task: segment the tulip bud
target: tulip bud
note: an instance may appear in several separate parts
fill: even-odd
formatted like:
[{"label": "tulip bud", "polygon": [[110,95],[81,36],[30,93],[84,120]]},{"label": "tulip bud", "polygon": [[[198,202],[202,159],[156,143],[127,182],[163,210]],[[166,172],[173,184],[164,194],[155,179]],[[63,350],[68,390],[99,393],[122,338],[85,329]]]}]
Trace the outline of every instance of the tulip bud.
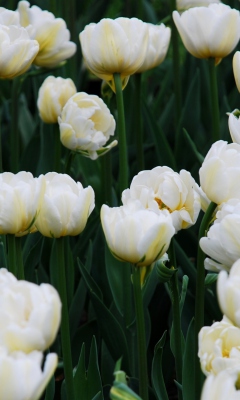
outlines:
[{"label": "tulip bud", "polygon": [[111,208],[104,204],[101,209],[101,220],[106,240],[110,250],[115,257],[121,261],[126,261],[138,266],[148,266],[160,258],[168,249],[171,239],[175,232],[173,227],[171,218],[166,210],[158,214],[148,209],[144,209],[139,201],[133,201],[124,206]]},{"label": "tulip bud", "polygon": [[234,53],[233,60],[233,71],[236,84],[238,90],[240,93],[240,52],[238,51]]},{"label": "tulip bud", "polygon": [[5,79],[11,79],[21,75],[28,70],[36,56],[39,50],[39,46],[37,41],[30,38],[28,33],[25,28],[12,25],[8,26],[4,25],[0,25],[0,55],[1,53],[0,62],[0,78]]},{"label": "tulip bud", "polygon": [[76,182],[69,176],[65,174],[59,174],[52,172],[53,173],[48,173],[43,177],[45,184],[45,192],[42,200],[38,218],[35,225],[42,235],[49,237],[57,238],[68,235],[73,236],[80,234],[85,227],[89,216],[94,208],[94,192],[91,185],[84,189],[80,182]]},{"label": "tulip bud", "polygon": [[8,354],[6,348],[2,347],[0,349],[0,369],[1,391],[1,398],[7,400],[39,400],[44,390],[52,376],[57,366],[57,355],[53,353],[48,354],[45,361],[44,366],[42,371],[42,364],[43,356],[41,352],[35,351],[25,355],[23,352],[13,352]]},{"label": "tulip bud", "polygon": [[66,79],[60,77],[48,76],[44,81],[42,85],[39,90],[37,104],[40,116],[42,120],[46,123],[57,123],[60,115],[65,104],[69,99],[72,96],[77,92],[74,82],[70,78]]},{"label": "tulip bud", "polygon": [[31,7],[29,1],[20,1],[18,4],[18,10],[20,17],[20,22],[22,26],[26,27],[32,24],[34,40],[35,38],[39,44],[40,49],[34,61],[34,64],[41,67],[52,68],[56,66],[63,61],[73,56],[76,51],[76,44],[70,41],[70,33],[66,26],[66,24],[64,20],[60,18],[55,18],[53,14],[47,11],[43,11],[42,9],[35,5]]},{"label": "tulip bud", "polygon": [[141,66],[145,60],[148,43],[148,29],[147,24],[135,18],[128,19],[120,17],[114,20],[108,19],[102,19],[98,24],[92,23],[86,26],[84,30],[80,33],[79,37],[85,62],[91,72],[107,82],[115,92],[115,87],[113,73],[119,73],[121,77],[123,89],[126,85],[130,75],[134,74]]},{"label": "tulip bud", "polygon": [[230,270],[229,274],[225,271],[221,271],[218,277],[217,288],[218,297],[219,305],[222,311],[232,323],[236,325],[240,328],[240,311],[239,307],[240,295],[240,260],[238,259],[233,265]]},{"label": "tulip bud", "polygon": [[211,4],[207,7],[194,7],[184,12],[180,15],[177,11],[173,11],[173,19],[186,48],[194,57],[207,59],[210,58],[215,58],[215,64],[217,64],[235,48],[239,40],[240,34],[240,18],[239,11],[232,9],[228,6],[220,3],[221,4]]},{"label": "tulip bud", "polygon": [[116,124],[114,119],[105,103],[98,96],[82,93],[77,93],[68,100],[63,109],[61,115],[58,120],[60,128],[60,139],[63,145],[69,149],[80,153],[85,156],[94,160],[99,156],[104,154],[117,144],[116,140],[107,146],[104,145],[114,133]]},{"label": "tulip bud", "polygon": [[3,346],[10,351],[21,351],[28,353],[34,350],[38,350],[45,351],[54,341],[59,328],[61,317],[61,302],[58,294],[54,287],[48,284],[42,284],[39,286],[33,283],[25,281],[19,281],[10,273],[3,267],[0,271],[0,346]]},{"label": "tulip bud", "polygon": [[233,142],[236,143],[240,144],[240,121],[239,117],[240,115],[240,111],[236,109],[231,113],[227,114],[229,115],[228,124],[231,137]]},{"label": "tulip bud", "polygon": [[190,8],[196,7],[205,6],[205,7],[213,3],[221,3],[221,1],[219,0],[177,0],[177,9],[178,11],[182,11],[186,10]]}]

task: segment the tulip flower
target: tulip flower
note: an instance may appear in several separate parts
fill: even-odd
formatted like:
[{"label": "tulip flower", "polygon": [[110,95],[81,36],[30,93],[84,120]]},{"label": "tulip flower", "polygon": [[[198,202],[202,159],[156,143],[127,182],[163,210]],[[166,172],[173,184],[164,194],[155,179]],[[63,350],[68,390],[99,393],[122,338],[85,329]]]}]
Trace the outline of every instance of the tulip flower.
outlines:
[{"label": "tulip flower", "polygon": [[240,93],[240,52],[238,51],[236,51],[233,57],[233,71],[236,84],[238,90]]},{"label": "tulip flower", "polygon": [[137,266],[147,266],[160,258],[168,249],[171,239],[175,232],[169,213],[165,210],[159,213],[144,208],[139,201],[129,201],[127,205],[111,208],[104,204],[101,209],[101,222],[108,246],[113,255],[121,261],[129,262]]},{"label": "tulip flower", "polygon": [[44,81],[39,90],[37,104],[40,116],[42,120],[46,123],[57,123],[60,115],[65,104],[69,99],[72,96],[77,92],[74,82],[70,78],[66,79],[60,77],[48,76]]},{"label": "tulip flower", "polygon": [[228,399],[235,400],[240,400],[240,391],[236,388],[236,384],[240,371],[239,367],[234,369],[229,369],[221,371],[218,375],[212,375],[214,374],[209,375],[204,384],[201,396],[201,400],[224,400]]},{"label": "tulip flower", "polygon": [[5,26],[15,25],[20,27],[20,21],[18,12],[6,9],[7,8],[1,7],[0,8],[0,25],[7,25]]},{"label": "tulip flower", "polygon": [[190,8],[203,6],[207,6],[213,3],[221,3],[221,1],[219,0],[177,0],[176,4],[177,8],[178,11],[182,11],[186,10]]},{"label": "tulip flower", "polygon": [[229,115],[228,124],[231,137],[233,142],[236,143],[240,144],[240,121],[239,119],[240,111],[236,109],[231,113],[227,114]]},{"label": "tulip flower", "polygon": [[149,34],[148,45],[146,55],[143,63],[136,73],[141,73],[153,68],[161,64],[164,60],[166,56],[170,42],[171,32],[170,28],[166,27],[164,24],[156,25],[148,23],[147,25],[149,30]]},{"label": "tulip flower", "polygon": [[27,27],[32,24],[34,38],[39,44],[39,52],[34,60],[34,64],[41,67],[52,68],[56,66],[63,61],[73,56],[76,51],[76,44],[70,41],[70,33],[66,26],[66,24],[64,20],[60,18],[55,18],[53,14],[47,11],[43,11],[42,9],[35,5],[31,7],[29,1],[20,1],[18,4],[18,10],[20,17],[20,22],[23,27]]},{"label": "tulip flower", "polygon": [[214,223],[209,230],[206,237],[201,238],[200,242],[200,246],[204,253],[211,257],[212,259],[207,258],[205,261],[205,267],[206,269],[218,272],[220,270],[224,269],[228,271],[232,266],[233,263],[240,258],[240,201],[237,199],[232,199],[222,205],[216,216]]},{"label": "tulip flower", "polygon": [[108,19],[102,19],[98,24],[92,23],[86,26],[79,36],[83,55],[86,65],[92,73],[96,75],[100,78],[108,82],[112,89],[115,91],[115,87],[113,73],[119,73],[121,77],[123,89],[126,85],[130,75],[134,74],[141,66],[146,58],[146,53],[148,45],[148,28],[147,24],[135,18],[128,19],[120,17],[114,20]]},{"label": "tulip flower", "polygon": [[53,342],[57,334],[59,328],[61,317],[61,302],[58,293],[54,287],[48,284],[42,284],[39,286],[33,283],[25,281],[19,281],[9,272],[3,268],[0,271],[0,346],[4,346],[10,351],[21,351],[28,353],[34,350],[45,351]]},{"label": "tulip flower", "polygon": [[37,41],[30,38],[28,32],[25,28],[12,25],[9,26],[5,25],[0,25],[0,55],[1,53],[0,62],[0,78],[5,79],[11,79],[21,75],[28,70],[36,56],[39,50],[39,46]]},{"label": "tulip flower", "polygon": [[94,208],[94,192],[91,185],[84,189],[80,182],[76,182],[69,176],[65,174],[59,174],[52,172],[53,173],[48,173],[43,177],[45,184],[45,192],[43,196],[39,213],[36,223],[36,227],[44,236],[57,238],[68,235],[73,236],[80,234],[85,227],[88,218]]},{"label": "tulip flower", "polygon": [[129,199],[140,201],[144,208],[150,209],[157,213],[161,213],[161,210],[165,209],[170,213],[174,227],[177,231],[181,229],[187,228],[195,223],[199,214],[201,206],[200,197],[196,190],[194,188],[195,182],[188,171],[183,170],[178,174],[168,167],[157,167],[149,171],[141,171],[138,175],[134,177],[130,186],[130,189],[126,189],[122,194],[122,203],[126,205]]},{"label": "tulip flower", "polygon": [[22,171],[16,174],[14,174],[7,172],[0,174],[0,234],[13,234],[17,236],[21,236],[36,231],[34,224],[38,214],[41,195],[43,189],[42,182],[42,178],[33,178],[32,174],[28,172]]},{"label": "tulip flower", "polygon": [[39,400],[44,390],[52,376],[57,366],[57,355],[53,353],[48,354],[45,361],[44,366],[42,371],[42,363],[43,357],[42,353],[38,351],[34,351],[28,354],[24,354],[23,352],[15,352],[8,354],[7,349],[0,347],[0,378],[1,382],[0,395],[1,399],[10,400]]},{"label": "tulip flower", "polygon": [[205,375],[213,374],[217,375],[220,371],[240,366],[240,329],[232,324],[225,316],[222,321],[213,323],[211,326],[206,326],[201,329],[199,333],[199,346],[198,357],[199,355],[202,370]]},{"label": "tulip flower", "polygon": [[173,19],[186,48],[194,57],[207,59],[210,58],[215,58],[215,64],[217,64],[235,48],[240,38],[240,18],[239,11],[232,9],[228,6],[220,3],[221,4],[211,4],[207,7],[198,7],[192,8],[184,12],[180,15],[177,11],[173,11]]},{"label": "tulip flower", "polygon": [[116,124],[114,119],[105,103],[98,96],[82,93],[77,93],[68,100],[63,109],[61,115],[58,120],[60,128],[60,139],[63,145],[69,149],[80,153],[85,156],[94,160],[99,156],[104,154],[117,144],[116,140],[107,146],[104,145],[114,133]]},{"label": "tulip flower", "polygon": [[209,199],[213,202],[220,205],[222,203],[227,201],[232,198],[240,199],[240,186],[235,183],[240,181],[240,145],[236,143],[226,144],[228,143],[221,140],[214,143],[207,154],[199,171],[200,181],[201,187]]},{"label": "tulip flower", "polygon": [[229,320],[240,328],[240,311],[239,307],[240,293],[240,260],[238,259],[233,265],[230,270],[229,274],[225,271],[221,271],[218,277],[217,287],[218,299],[220,307]]}]

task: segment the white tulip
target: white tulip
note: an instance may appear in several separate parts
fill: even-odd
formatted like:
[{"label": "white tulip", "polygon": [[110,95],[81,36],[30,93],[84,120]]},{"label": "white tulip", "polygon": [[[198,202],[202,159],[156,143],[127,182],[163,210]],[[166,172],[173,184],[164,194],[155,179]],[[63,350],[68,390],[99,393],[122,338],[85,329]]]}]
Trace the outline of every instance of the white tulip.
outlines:
[{"label": "white tulip", "polygon": [[116,124],[114,119],[108,108],[101,98],[81,92],[82,93],[77,93],[69,99],[63,108],[61,115],[58,120],[60,128],[60,139],[63,145],[69,149],[80,153],[94,160],[99,156],[104,154],[117,144],[116,140],[109,145],[105,146],[110,137],[114,135]]},{"label": "white tulip", "polygon": [[233,57],[233,71],[236,84],[238,90],[240,93],[240,52],[238,51],[236,51]]},{"label": "white tulip", "polygon": [[39,50],[39,46],[37,41],[30,38],[28,32],[25,28],[14,25],[6,26],[8,25],[0,25],[0,55],[1,53],[0,62],[0,78],[5,79],[11,79],[17,76],[21,75],[28,70],[36,56]]},{"label": "white tulip", "polygon": [[182,11],[186,10],[190,8],[204,6],[208,6],[209,4],[216,3],[221,3],[221,1],[219,0],[177,0],[177,5],[176,3],[177,9],[177,10]]},{"label": "white tulip", "polygon": [[0,8],[0,25],[5,25],[9,26],[11,25],[15,25],[20,27],[20,21],[18,12],[6,9],[7,8],[1,7]]},{"label": "white tulip", "polygon": [[44,236],[57,238],[68,235],[73,236],[77,235],[82,232],[86,225],[89,216],[94,208],[94,192],[91,185],[84,189],[80,182],[76,182],[69,176],[65,174],[59,174],[52,172],[53,173],[48,173],[43,177],[46,185],[45,190],[36,224],[37,228]]},{"label": "white tulip", "polygon": [[40,7],[34,5],[31,7],[29,1],[20,1],[18,4],[18,10],[20,17],[20,22],[22,26],[26,27],[32,24],[34,40],[35,38],[39,44],[39,51],[33,63],[41,67],[51,68],[56,66],[63,61],[73,56],[76,51],[76,44],[70,41],[70,33],[66,26],[66,24],[64,20],[60,18],[55,18],[53,14],[47,11],[43,11]]},{"label": "white tulip", "polygon": [[202,370],[205,375],[213,374],[216,375],[221,371],[238,366],[240,367],[240,329],[234,326],[225,316],[222,321],[213,323],[213,326],[206,326],[201,329],[199,333],[199,344],[198,357],[199,355]]},{"label": "white tulip", "polygon": [[225,370],[221,371],[218,375],[212,375],[214,374],[209,375],[204,384],[201,396],[201,400],[224,400],[228,399],[235,400],[240,400],[240,391],[236,387],[236,383],[240,374],[240,368],[238,368],[229,370]]},{"label": "white tulip", "polygon": [[16,174],[7,172],[0,174],[0,234],[14,234],[17,236],[21,236],[37,230],[34,226],[39,210],[39,203],[43,189],[43,185],[42,178],[33,178],[32,174],[28,172],[22,171]]},{"label": "white tulip", "polygon": [[57,355],[53,353],[48,354],[45,361],[44,366],[42,371],[42,364],[43,356],[41,352],[35,351],[28,354],[21,352],[14,352],[9,354],[5,348],[0,348],[0,378],[1,382],[0,397],[3,400],[39,400],[44,390],[51,378],[57,366]]},{"label": "white tulip", "polygon": [[164,60],[166,56],[170,42],[171,32],[170,28],[165,26],[164,24],[156,25],[149,23],[147,24],[149,33],[148,45],[146,55],[143,63],[136,73],[144,72],[157,66],[161,64]]},{"label": "white tulip", "polygon": [[37,285],[26,281],[19,281],[10,273],[5,269],[0,269],[0,346],[4,346],[10,351],[21,351],[28,353],[34,350],[38,350],[45,351],[54,341],[59,328],[61,317],[61,303],[59,295],[53,286],[46,284]]},{"label": "white tulip", "polygon": [[205,268],[217,272],[222,269],[229,270],[234,262],[240,258],[240,201],[237,199],[232,199],[223,204],[217,213],[214,223],[209,230],[206,237],[201,238],[200,242],[200,246],[204,253],[211,257],[212,260],[207,258],[205,261]]},{"label": "white tulip", "polygon": [[236,143],[240,144],[240,120],[239,118],[240,112],[239,110],[235,110],[231,113],[229,113],[229,115],[228,124],[231,137],[233,142]]},{"label": "white tulip", "polygon": [[236,143],[229,144],[221,140],[214,143],[207,154],[199,171],[200,181],[201,187],[209,199],[213,202],[219,205],[222,203],[227,201],[232,198],[240,199],[240,186],[236,183],[240,181],[240,145]]},{"label": "white tulip", "polygon": [[57,123],[60,115],[64,106],[71,96],[73,96],[77,91],[74,82],[70,78],[66,79],[60,77],[48,76],[44,81],[39,90],[37,104],[40,116],[42,120],[46,123]]},{"label": "white tulip", "polygon": [[232,323],[240,327],[240,310],[239,306],[240,296],[240,260],[237,260],[233,265],[228,275],[226,271],[221,271],[218,277],[217,287],[218,299],[221,310],[222,310]]},{"label": "white tulip", "polygon": [[126,85],[130,75],[134,74],[141,66],[145,60],[148,43],[148,25],[135,17],[130,19],[121,17],[114,20],[110,19],[102,19],[98,24],[92,23],[86,26],[79,36],[83,55],[86,65],[90,70],[94,74],[100,78],[107,81],[115,92],[115,86],[113,78],[113,73],[119,73],[121,77],[123,89]]},{"label": "white tulip", "polygon": [[184,12],[180,15],[177,11],[173,11],[173,19],[186,48],[194,57],[207,59],[210,58],[215,58],[215,62],[216,64],[220,62],[222,58],[226,57],[236,46],[240,37],[240,18],[239,11],[232,9],[228,6],[220,3],[221,4],[211,4],[207,7],[194,7]]},{"label": "white tulip", "polygon": [[139,201],[129,201],[128,205],[111,208],[104,204],[101,209],[101,219],[102,225],[108,246],[113,255],[120,260],[132,263],[137,266],[148,266],[161,257],[168,249],[171,239],[175,232],[169,213],[165,209],[160,213],[156,213],[148,209],[143,208]]},{"label": "white tulip", "polygon": [[133,178],[130,189],[126,189],[122,194],[122,203],[126,205],[129,199],[140,201],[144,208],[150,209],[159,214],[164,209],[169,211],[176,231],[187,228],[195,223],[199,214],[201,206],[200,197],[195,188],[195,182],[194,180],[188,171],[183,170],[178,174],[168,167],[157,167],[152,170],[142,171]]}]

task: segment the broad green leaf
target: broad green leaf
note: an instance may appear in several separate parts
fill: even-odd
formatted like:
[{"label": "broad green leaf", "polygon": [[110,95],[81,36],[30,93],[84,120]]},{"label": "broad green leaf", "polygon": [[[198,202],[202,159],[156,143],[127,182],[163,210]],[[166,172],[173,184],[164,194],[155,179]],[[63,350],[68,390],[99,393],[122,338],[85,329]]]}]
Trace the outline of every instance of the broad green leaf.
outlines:
[{"label": "broad green leaf", "polygon": [[195,346],[194,339],[194,320],[193,318],[189,326],[186,339],[185,350],[183,357],[183,368],[182,381],[183,399],[186,400],[196,400],[195,398],[194,375],[193,354]]},{"label": "broad green leaf", "polygon": [[188,276],[184,275],[182,281],[182,288],[180,302],[180,311],[182,314],[183,307],[184,305],[187,292],[188,284],[189,280]]}]

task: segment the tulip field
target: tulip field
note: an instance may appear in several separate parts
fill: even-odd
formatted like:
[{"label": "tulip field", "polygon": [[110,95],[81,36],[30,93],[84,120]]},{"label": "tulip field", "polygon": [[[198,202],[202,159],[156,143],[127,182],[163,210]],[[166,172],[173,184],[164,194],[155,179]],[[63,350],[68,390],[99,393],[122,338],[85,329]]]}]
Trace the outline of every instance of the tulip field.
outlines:
[{"label": "tulip field", "polygon": [[240,400],[240,11],[240,0],[81,0],[43,0],[30,1],[0,0],[0,400]]}]

